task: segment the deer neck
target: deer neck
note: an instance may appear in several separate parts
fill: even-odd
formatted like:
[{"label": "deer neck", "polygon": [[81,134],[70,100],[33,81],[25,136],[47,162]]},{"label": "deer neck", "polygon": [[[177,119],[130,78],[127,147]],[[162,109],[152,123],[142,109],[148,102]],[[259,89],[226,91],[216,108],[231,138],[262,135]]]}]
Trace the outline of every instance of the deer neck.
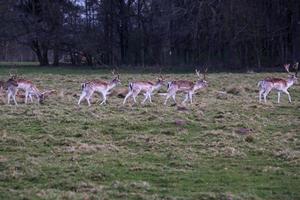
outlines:
[{"label": "deer neck", "polygon": [[107,87],[107,90],[110,90],[116,86],[116,83],[112,82],[110,82]]},{"label": "deer neck", "polygon": [[153,90],[158,90],[161,86],[161,84],[155,84],[152,89]]},{"label": "deer neck", "polygon": [[198,82],[199,81],[196,81],[193,86],[192,88],[192,92],[194,92],[199,89]]},{"label": "deer neck", "polygon": [[288,78],[287,81],[287,86],[288,88],[292,86],[294,84],[295,80],[294,78]]}]

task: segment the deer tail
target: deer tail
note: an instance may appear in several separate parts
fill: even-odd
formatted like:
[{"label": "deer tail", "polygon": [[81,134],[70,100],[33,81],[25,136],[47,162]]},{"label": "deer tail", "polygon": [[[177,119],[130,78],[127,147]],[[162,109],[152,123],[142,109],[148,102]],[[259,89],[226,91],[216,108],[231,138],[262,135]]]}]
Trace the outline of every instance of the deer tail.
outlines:
[{"label": "deer tail", "polygon": [[171,81],[167,83],[167,90],[169,90],[170,86],[171,88],[172,82],[173,81]]},{"label": "deer tail", "polygon": [[264,81],[262,80],[260,81],[259,81],[257,85],[259,88],[263,86],[262,85]]},{"label": "deer tail", "polygon": [[130,83],[129,86],[129,90],[132,91],[133,89],[133,83]]},{"label": "deer tail", "polygon": [[81,90],[82,90],[86,87],[86,83],[82,83],[81,86]]}]

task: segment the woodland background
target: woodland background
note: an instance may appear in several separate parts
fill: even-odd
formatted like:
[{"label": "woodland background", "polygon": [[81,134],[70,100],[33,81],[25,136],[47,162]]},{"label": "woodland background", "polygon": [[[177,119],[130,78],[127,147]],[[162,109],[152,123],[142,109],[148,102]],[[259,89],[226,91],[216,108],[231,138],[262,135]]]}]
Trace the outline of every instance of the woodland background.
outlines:
[{"label": "woodland background", "polygon": [[287,62],[294,62],[300,59],[300,1],[296,0],[4,0],[0,1],[0,61],[15,61],[19,62],[32,61],[38,61],[41,66],[56,65],[115,66],[174,66],[185,67],[197,65],[208,65],[225,69],[245,69],[271,67],[279,66]]}]

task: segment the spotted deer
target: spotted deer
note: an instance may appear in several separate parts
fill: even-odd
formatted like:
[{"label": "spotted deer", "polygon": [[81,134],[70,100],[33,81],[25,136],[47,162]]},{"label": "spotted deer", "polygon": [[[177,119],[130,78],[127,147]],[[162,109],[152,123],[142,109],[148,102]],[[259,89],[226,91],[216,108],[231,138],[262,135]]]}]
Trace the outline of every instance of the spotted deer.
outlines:
[{"label": "spotted deer", "polygon": [[18,84],[17,81],[15,81],[14,77],[9,78],[5,83],[4,81],[2,88],[3,86],[3,89],[7,90],[8,96],[8,104],[10,104],[10,101],[12,97],[16,106],[17,105],[18,105],[16,100],[16,96]]},{"label": "spotted deer", "polygon": [[160,88],[163,84],[164,83],[163,78],[161,75],[157,80],[158,81],[140,81],[130,82],[129,85],[129,90],[127,94],[124,99],[123,104],[125,104],[127,99],[128,99],[131,95],[135,103],[137,103],[136,98],[139,94],[140,92],[144,92],[144,95],[145,97],[141,104],[144,104],[148,98],[149,100],[149,102],[152,103],[151,95],[153,95],[153,93],[155,90],[159,90]]},{"label": "spotted deer", "polygon": [[17,78],[17,76],[13,74],[9,80],[14,80],[17,84],[16,88],[12,87],[11,86],[10,90],[8,90],[8,104],[10,103],[10,99],[11,97],[13,98],[16,105],[17,105],[15,98],[18,91],[19,90],[23,90],[25,93],[25,104],[27,104],[28,100],[28,96],[30,99],[32,103],[33,101],[33,95],[38,101],[38,103],[42,103],[44,100],[46,92],[47,93],[49,93],[49,91],[41,92],[32,81],[23,79],[21,78]]},{"label": "spotted deer", "polygon": [[119,76],[119,74],[116,75],[114,71],[113,72],[114,78],[110,81],[109,82],[100,80],[93,80],[82,83],[81,86],[82,92],[79,99],[78,104],[79,106],[81,102],[84,98],[85,98],[89,106],[91,105],[90,100],[90,99],[94,92],[98,92],[102,94],[103,98],[103,101],[99,104],[101,105],[106,103],[107,97],[107,96],[110,92],[110,90],[117,86],[119,84],[121,84]]},{"label": "spotted deer", "polygon": [[295,70],[295,74],[291,74],[290,69],[289,71],[290,64],[285,64],[284,67],[288,74],[288,78],[287,79],[277,78],[265,78],[265,79],[258,82],[259,92],[259,102],[261,102],[262,96],[263,96],[265,104],[267,101],[267,96],[272,90],[276,90],[278,94],[278,97],[277,102],[280,103],[280,97],[282,92],[288,95],[289,102],[291,103],[291,97],[288,91],[288,90],[293,84],[297,82],[298,65],[299,63],[298,62],[293,66]]},{"label": "spotted deer", "polygon": [[200,74],[200,73],[196,68],[195,72],[198,78],[199,79],[195,82],[187,80],[180,80],[172,81],[168,83],[168,88],[164,105],[166,105],[169,98],[172,97],[173,100],[176,104],[176,96],[177,92],[182,92],[186,93],[185,98],[182,102],[182,104],[186,104],[185,103],[189,98],[191,105],[193,101],[192,98],[193,94],[198,90],[203,88],[208,87],[208,82],[206,81],[206,77],[205,75],[207,71],[207,68],[206,68],[203,74],[203,79],[201,79]]}]

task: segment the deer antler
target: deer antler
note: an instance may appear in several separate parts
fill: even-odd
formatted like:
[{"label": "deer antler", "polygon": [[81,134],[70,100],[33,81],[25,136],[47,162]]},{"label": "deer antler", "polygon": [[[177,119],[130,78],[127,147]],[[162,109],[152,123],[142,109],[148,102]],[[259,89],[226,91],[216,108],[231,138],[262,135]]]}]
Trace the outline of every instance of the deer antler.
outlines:
[{"label": "deer antler", "polygon": [[115,69],[113,69],[111,73],[114,75],[112,76],[116,76],[119,80],[119,73],[115,71],[117,70]]},{"label": "deer antler", "polygon": [[162,73],[162,69],[160,67],[159,72],[159,78],[158,79],[164,80],[164,76],[163,78],[161,71]]},{"label": "deer antler", "polygon": [[287,72],[290,73],[289,69],[290,65],[291,64],[284,64],[284,67]]},{"label": "deer antler", "polygon": [[112,75],[116,75],[115,72],[117,70],[114,69],[111,71]]},{"label": "deer antler", "polygon": [[[207,79],[206,78],[206,73],[208,70],[207,66],[203,72],[203,80]],[[195,72],[196,74],[199,78],[200,79],[201,78],[200,71],[199,72],[196,68]]]},{"label": "deer antler", "polygon": [[10,69],[9,72],[10,77],[12,78],[16,78],[17,76],[17,70],[15,69]]},{"label": "deer antler", "polygon": [[198,79],[202,78],[200,77],[200,73],[196,68],[195,71],[196,75],[200,78]]}]

